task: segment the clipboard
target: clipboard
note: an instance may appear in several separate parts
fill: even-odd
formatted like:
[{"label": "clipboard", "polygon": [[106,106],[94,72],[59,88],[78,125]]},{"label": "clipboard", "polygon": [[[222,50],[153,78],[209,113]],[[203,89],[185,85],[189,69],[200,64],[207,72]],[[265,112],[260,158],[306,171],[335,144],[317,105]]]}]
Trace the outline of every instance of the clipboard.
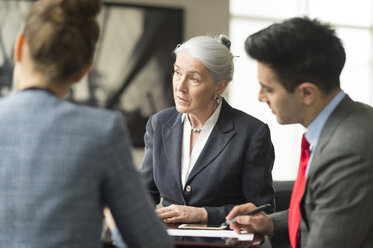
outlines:
[{"label": "clipboard", "polygon": [[189,229],[206,230],[226,230],[227,228],[227,226],[212,225],[200,224],[182,224],[177,227],[180,229]]}]

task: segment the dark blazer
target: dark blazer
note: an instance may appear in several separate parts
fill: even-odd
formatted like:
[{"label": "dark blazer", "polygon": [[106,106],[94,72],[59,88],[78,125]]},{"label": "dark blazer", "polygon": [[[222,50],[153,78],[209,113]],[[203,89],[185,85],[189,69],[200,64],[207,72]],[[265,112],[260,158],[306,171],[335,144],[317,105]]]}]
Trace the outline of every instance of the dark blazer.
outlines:
[{"label": "dark blazer", "polygon": [[226,101],[223,101],[219,118],[208,139],[186,182],[186,187],[182,189],[181,178],[181,153],[183,130],[182,115],[174,107],[166,109],[150,117],[146,127],[145,142],[145,155],[142,167],[142,171],[145,182],[156,204],[160,202],[162,196],[164,206],[174,204],[203,207],[208,211],[208,224],[221,224],[234,205],[251,202],[257,205],[268,203],[274,204],[274,192],[271,173],[274,159],[274,151],[270,136],[270,132],[267,125],[253,117],[229,106]]},{"label": "dark blazer", "polygon": [[110,207],[120,232],[129,247],[172,247],[172,243],[165,230],[162,223],[156,215],[140,176],[133,165],[129,140],[129,135],[122,117],[118,113],[74,104],[60,99],[45,90],[31,89],[0,99],[0,247],[47,248],[80,248],[84,247],[95,248],[101,247],[101,235],[103,219],[102,209],[106,205]]},{"label": "dark blazer", "polygon": [[[364,248],[373,247],[373,154],[372,150],[373,138],[373,109],[367,105],[352,101],[350,97],[346,96],[332,113],[328,119],[322,131],[310,165],[305,191],[301,203],[300,239],[302,248],[326,247],[330,248],[349,247],[353,248],[357,247]],[[275,226],[275,235],[273,239],[276,248],[280,244],[288,243],[288,211],[272,214]]]}]

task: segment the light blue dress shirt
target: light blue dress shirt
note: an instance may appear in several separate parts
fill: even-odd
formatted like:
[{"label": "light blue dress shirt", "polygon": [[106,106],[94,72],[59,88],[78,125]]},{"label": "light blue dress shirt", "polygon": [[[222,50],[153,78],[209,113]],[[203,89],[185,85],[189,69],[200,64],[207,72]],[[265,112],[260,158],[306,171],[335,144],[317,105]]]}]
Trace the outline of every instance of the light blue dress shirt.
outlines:
[{"label": "light blue dress shirt", "polygon": [[322,130],[327,120],[331,114],[344,97],[346,95],[342,89],[324,108],[315,119],[311,122],[307,128],[308,129],[305,135],[306,138],[310,145],[310,157],[308,162],[306,171],[306,175],[308,175],[309,168],[313,157],[314,152],[316,147]]}]

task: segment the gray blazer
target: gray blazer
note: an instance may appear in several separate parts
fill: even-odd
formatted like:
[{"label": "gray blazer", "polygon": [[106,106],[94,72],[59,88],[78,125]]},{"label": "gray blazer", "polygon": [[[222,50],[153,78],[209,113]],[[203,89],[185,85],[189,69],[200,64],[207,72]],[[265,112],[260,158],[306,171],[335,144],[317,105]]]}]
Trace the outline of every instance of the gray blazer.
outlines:
[{"label": "gray blazer", "polygon": [[145,137],[146,147],[142,170],[145,181],[156,205],[162,196],[164,206],[174,204],[204,207],[208,213],[208,224],[221,224],[234,205],[245,203],[250,201],[258,205],[269,203],[273,205],[274,193],[271,174],[274,158],[274,152],[268,126],[257,119],[230,106],[227,102],[223,101],[219,118],[208,139],[186,182],[186,187],[182,189],[181,180],[181,153],[183,126],[181,119],[182,114],[176,111],[175,107],[164,110],[151,117],[148,122]]},{"label": "gray blazer", "polygon": [[108,205],[111,209],[120,231],[129,247],[173,247],[163,225],[155,213],[150,199],[147,195],[139,175],[133,166],[128,139],[128,134],[121,116],[112,112],[81,106],[60,100],[49,92],[35,89],[16,93],[0,100],[0,243],[0,247],[46,248],[101,247],[101,232],[103,220],[102,210],[104,205]]},{"label": "gray blazer", "polygon": [[[352,247],[369,248],[373,247],[373,154],[372,150],[373,140],[373,109],[367,105],[352,101],[349,96],[345,97],[330,116],[323,129],[311,163],[304,193],[301,203],[300,239],[302,248],[329,248]],[[275,235],[273,239],[275,245],[288,241],[287,225],[288,211],[272,214],[275,226]]]}]

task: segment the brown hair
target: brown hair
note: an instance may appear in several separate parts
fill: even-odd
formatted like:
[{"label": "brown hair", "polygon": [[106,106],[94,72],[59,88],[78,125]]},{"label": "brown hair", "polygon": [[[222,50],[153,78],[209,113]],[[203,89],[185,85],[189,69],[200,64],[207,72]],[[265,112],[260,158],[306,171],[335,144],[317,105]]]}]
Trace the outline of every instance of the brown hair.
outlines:
[{"label": "brown hair", "polygon": [[97,41],[99,37],[100,30],[97,22],[95,19],[100,10],[101,6],[100,0],[39,0],[33,6],[26,20],[24,32],[28,46],[29,44],[30,53],[37,70],[41,71],[45,75],[47,83],[55,83],[75,81],[82,71],[87,66],[92,62]]}]

